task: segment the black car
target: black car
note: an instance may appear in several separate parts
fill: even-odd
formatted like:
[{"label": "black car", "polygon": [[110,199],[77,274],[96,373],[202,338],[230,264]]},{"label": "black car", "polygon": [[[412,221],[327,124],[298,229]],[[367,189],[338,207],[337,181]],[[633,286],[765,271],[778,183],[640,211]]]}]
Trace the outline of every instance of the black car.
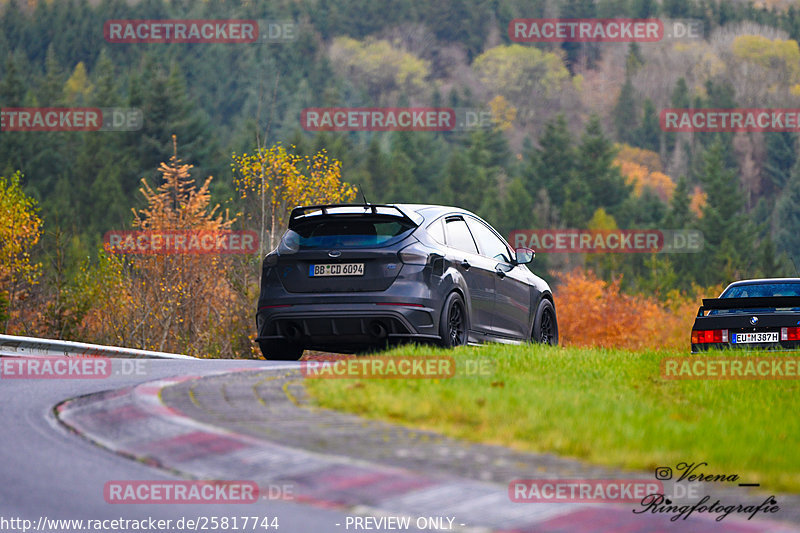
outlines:
[{"label": "black car", "polygon": [[729,285],[717,299],[703,299],[703,306],[699,308],[691,334],[691,351],[695,353],[713,348],[731,348],[783,350],[797,349],[800,345],[800,278],[774,278],[737,281]]},{"label": "black car", "polygon": [[291,211],[287,230],[276,249],[264,258],[256,321],[260,348],[267,359],[297,360],[305,349],[352,353],[401,341],[435,342],[446,347],[490,341],[510,343],[539,342],[557,345],[558,333],[555,308],[550,287],[524,265],[534,258],[533,250],[522,248],[515,250],[487,223],[466,209],[433,205],[340,204],[299,207]]}]

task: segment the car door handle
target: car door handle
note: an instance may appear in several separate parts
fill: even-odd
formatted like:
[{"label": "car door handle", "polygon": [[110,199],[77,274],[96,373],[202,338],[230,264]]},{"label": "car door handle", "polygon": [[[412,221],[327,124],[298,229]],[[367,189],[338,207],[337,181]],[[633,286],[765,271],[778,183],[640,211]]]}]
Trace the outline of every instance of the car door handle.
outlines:
[{"label": "car door handle", "polygon": [[469,270],[469,269],[471,266],[467,259],[463,259],[465,260],[462,260],[461,265],[465,270]]}]

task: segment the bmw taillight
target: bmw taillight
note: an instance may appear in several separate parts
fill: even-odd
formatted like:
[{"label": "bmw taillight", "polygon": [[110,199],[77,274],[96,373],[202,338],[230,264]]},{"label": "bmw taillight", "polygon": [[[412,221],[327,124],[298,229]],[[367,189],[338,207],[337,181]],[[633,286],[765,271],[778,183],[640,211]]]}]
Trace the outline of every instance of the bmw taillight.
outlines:
[{"label": "bmw taillight", "polygon": [[782,327],[781,330],[781,341],[796,341],[800,340],[800,327]]},{"label": "bmw taillight", "polygon": [[727,329],[717,329],[713,330],[693,330],[691,334],[691,344],[716,343],[726,343],[729,339],[729,334]]}]

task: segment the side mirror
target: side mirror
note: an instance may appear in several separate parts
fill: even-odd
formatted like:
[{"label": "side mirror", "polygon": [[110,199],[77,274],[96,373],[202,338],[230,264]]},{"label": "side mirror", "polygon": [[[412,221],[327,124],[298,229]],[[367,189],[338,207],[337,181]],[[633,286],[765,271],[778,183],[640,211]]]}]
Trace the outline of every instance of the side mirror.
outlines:
[{"label": "side mirror", "polygon": [[535,256],[535,250],[528,248],[517,248],[515,251],[516,255],[515,264],[526,264],[531,262]]}]

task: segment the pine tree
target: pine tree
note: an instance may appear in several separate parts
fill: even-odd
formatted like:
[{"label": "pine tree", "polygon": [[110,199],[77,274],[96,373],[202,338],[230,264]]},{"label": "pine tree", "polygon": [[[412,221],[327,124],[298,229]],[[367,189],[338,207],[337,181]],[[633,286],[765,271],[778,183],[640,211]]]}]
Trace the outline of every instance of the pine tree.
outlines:
[{"label": "pine tree", "polygon": [[503,205],[503,214],[498,221],[498,227],[506,237],[512,231],[518,229],[533,229],[537,227],[538,223],[534,205],[534,200],[527,190],[521,178],[512,179],[507,190],[506,199]]},{"label": "pine tree", "polygon": [[643,115],[641,124],[635,133],[636,141],[634,145],[660,154],[660,145],[661,129],[658,114],[652,101],[649,98],[645,100],[643,108]]},{"label": "pine tree", "polygon": [[[689,108],[690,102],[688,87],[684,77],[680,77],[677,81],[672,93],[670,101],[671,107],[677,109],[685,109]],[[676,132],[666,132],[664,136],[666,152],[670,153],[675,149],[677,134]]]},{"label": "pine tree", "polygon": [[784,188],[798,159],[796,154],[797,136],[794,132],[773,132],[765,134],[766,140],[766,158],[763,168],[763,172],[766,183],[768,195],[773,195]]},{"label": "pine tree", "polygon": [[800,269],[800,210],[798,206],[800,202],[800,163],[796,163],[792,170],[791,175],[776,204],[775,215],[775,224],[776,230],[775,241],[778,249],[788,254],[797,269]]},{"label": "pine tree", "polygon": [[629,46],[628,53],[626,57],[625,67],[626,77],[630,77],[634,75],[639,68],[644,64],[644,59],[642,56],[640,47],[637,42],[632,42]]},{"label": "pine tree", "polygon": [[632,186],[628,185],[614,162],[617,151],[610,140],[604,134],[598,117],[593,114],[588,123],[577,150],[576,169],[576,181],[587,184],[589,194],[587,199],[589,203],[583,213],[584,221],[588,220],[588,213],[592,213],[597,208],[602,207],[615,218],[619,218],[619,208],[632,191]]},{"label": "pine tree", "polygon": [[635,145],[637,141],[637,113],[633,86],[631,81],[630,76],[626,76],[625,82],[622,87],[615,106],[612,112],[612,117],[616,134],[617,140],[627,144]]},{"label": "pine tree", "polygon": [[[696,264],[698,268],[696,274],[701,283],[707,284],[718,283],[728,278],[744,275],[745,266],[750,262],[751,247],[756,243],[756,234],[754,226],[748,221],[743,212],[744,206],[736,172],[726,168],[723,143],[719,140],[708,149],[705,156],[703,173],[701,179],[707,198],[699,225],[704,237],[705,247],[703,253],[698,255]],[[738,245],[741,243],[749,243],[745,249]]]},{"label": "pine tree", "polygon": [[566,199],[567,184],[573,181],[575,169],[576,150],[564,116],[560,113],[556,118],[545,124],[544,131],[538,142],[540,147],[528,153],[528,165],[523,169],[522,178],[531,197],[537,198],[541,189],[546,190],[550,200],[555,207],[560,210]]},{"label": "pine tree", "polygon": [[681,176],[679,179],[670,201],[669,211],[666,216],[664,224],[666,229],[682,229],[689,228],[694,222],[694,217],[690,207],[689,185],[685,177]]}]

